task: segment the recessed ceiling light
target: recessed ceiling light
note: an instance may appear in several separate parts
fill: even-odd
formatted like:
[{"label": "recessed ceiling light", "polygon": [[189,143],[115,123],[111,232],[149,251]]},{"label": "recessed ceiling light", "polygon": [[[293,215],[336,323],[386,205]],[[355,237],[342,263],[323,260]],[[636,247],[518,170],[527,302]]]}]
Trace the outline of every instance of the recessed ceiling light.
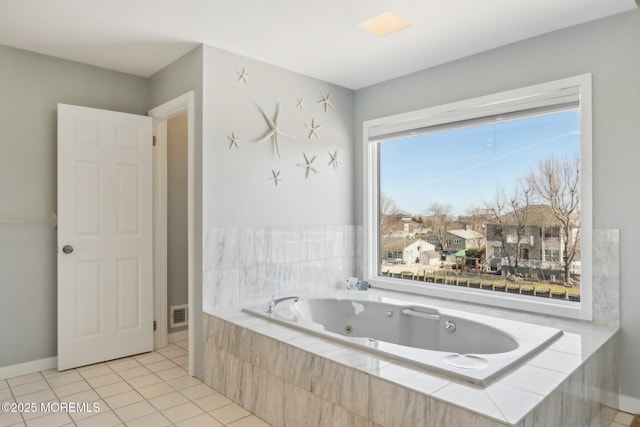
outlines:
[{"label": "recessed ceiling light", "polygon": [[412,24],[389,11],[387,11],[371,19],[359,24],[359,26],[380,37],[384,37],[408,27]]}]

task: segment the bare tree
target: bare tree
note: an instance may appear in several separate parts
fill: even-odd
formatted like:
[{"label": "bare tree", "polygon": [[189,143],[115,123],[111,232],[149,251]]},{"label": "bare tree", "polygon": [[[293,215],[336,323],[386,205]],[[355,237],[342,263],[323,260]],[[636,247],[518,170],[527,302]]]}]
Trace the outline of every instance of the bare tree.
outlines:
[{"label": "bare tree", "polygon": [[453,224],[452,211],[452,206],[448,204],[447,205],[443,205],[437,202],[433,202],[426,210],[426,214],[431,225],[431,230],[433,234],[438,240],[443,250],[447,249],[447,242],[446,238],[447,230],[449,230]]},{"label": "bare tree", "polygon": [[566,283],[570,283],[570,267],[578,252],[580,244],[580,158],[576,156],[571,159],[560,160],[553,158],[539,161],[536,170],[529,173],[528,180],[537,195],[550,205],[554,216],[561,224],[561,237],[564,248],[563,262],[564,266],[564,279]]},{"label": "bare tree", "polygon": [[[533,190],[527,180],[520,180],[512,194],[508,197],[502,188],[497,190],[495,204],[487,206],[487,213],[494,224],[494,237],[499,239],[507,257],[508,265],[514,266],[516,273],[521,255],[521,249],[529,221],[529,216],[532,204]],[[508,250],[509,246],[514,248],[513,254]],[[515,234],[510,238],[509,232],[512,230]]]},{"label": "bare tree", "polygon": [[379,230],[381,243],[386,242],[393,230],[393,226],[398,222],[398,216],[401,212],[394,200],[382,192],[380,195],[379,218]]}]

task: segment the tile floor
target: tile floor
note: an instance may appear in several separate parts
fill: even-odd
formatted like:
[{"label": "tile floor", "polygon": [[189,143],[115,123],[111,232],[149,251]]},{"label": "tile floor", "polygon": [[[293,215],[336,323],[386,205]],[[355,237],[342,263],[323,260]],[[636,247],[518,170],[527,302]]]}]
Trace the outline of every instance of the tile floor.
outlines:
[{"label": "tile floor", "polygon": [[[37,411],[20,413],[0,411],[0,427],[12,426],[45,427],[68,426],[91,427],[134,426],[219,427],[269,427],[268,424],[198,380],[188,375],[187,341],[182,341],[153,352],[61,372],[51,370],[0,380],[0,402],[35,405]],[[93,406],[65,411],[56,410],[55,403],[94,403],[99,410],[93,411]],[[618,412],[610,427],[629,427],[633,418],[631,414]],[[52,412],[42,412],[41,403],[51,403]]]},{"label": "tile floor", "polygon": [[[27,404],[36,408],[35,412],[8,412],[0,410],[0,427],[11,426],[48,427],[63,426],[96,427],[125,426],[228,427],[269,427],[268,424],[209,387],[197,379],[188,375],[187,341],[182,341],[153,352],[61,372],[51,370],[0,380],[0,402]],[[77,402],[89,404],[84,408],[80,407],[60,411],[58,403],[65,404]],[[52,410],[46,413],[48,402]],[[99,410],[94,411],[93,403]]]}]

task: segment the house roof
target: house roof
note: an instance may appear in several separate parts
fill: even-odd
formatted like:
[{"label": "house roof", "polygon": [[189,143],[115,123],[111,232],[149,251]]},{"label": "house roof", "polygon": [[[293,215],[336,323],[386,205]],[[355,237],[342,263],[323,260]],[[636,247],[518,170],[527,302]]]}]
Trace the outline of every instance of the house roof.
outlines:
[{"label": "house roof", "polygon": [[396,238],[384,238],[381,243],[381,247],[383,251],[403,251],[410,246],[417,244],[421,244],[421,251],[428,251],[436,249],[434,245],[424,240],[420,239]]},{"label": "house roof", "polygon": [[[553,213],[551,206],[545,205],[533,205],[529,207],[527,225],[546,226],[560,226],[562,225]],[[516,216],[513,212],[511,212],[502,216],[503,222],[506,225],[517,225],[518,223]],[[494,220],[490,220],[487,224],[495,225],[498,223]],[[580,217],[577,214],[576,219]],[[522,207],[518,212],[522,211]]]},{"label": "house roof", "polygon": [[466,240],[479,239],[484,237],[484,235],[474,230],[457,229],[455,230],[447,230],[449,233],[462,238]]}]

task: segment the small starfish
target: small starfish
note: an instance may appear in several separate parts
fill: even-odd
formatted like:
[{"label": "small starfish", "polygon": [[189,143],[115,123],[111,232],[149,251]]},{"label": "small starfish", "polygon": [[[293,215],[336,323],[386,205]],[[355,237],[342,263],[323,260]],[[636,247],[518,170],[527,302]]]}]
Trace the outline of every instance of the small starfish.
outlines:
[{"label": "small starfish", "polygon": [[331,159],[328,164],[329,166],[333,166],[334,170],[338,170],[341,163],[337,158],[338,157],[338,153],[336,149],[333,154],[330,152],[329,151],[329,155]]},{"label": "small starfish", "polygon": [[268,178],[271,180],[274,180],[276,188],[278,185],[279,181],[282,181],[282,178],[279,177],[280,173],[280,171],[276,172],[275,170],[272,170],[272,177]]},{"label": "small starfish", "polygon": [[298,98],[297,101],[297,105],[296,105],[298,109],[302,110],[303,109],[305,105],[304,106],[303,98]]},{"label": "small starfish", "polygon": [[238,83],[243,82],[246,86],[247,84],[247,79],[252,75],[248,74],[248,73],[244,67],[241,72],[239,71],[237,71],[238,75],[240,76],[238,80],[237,81]]},{"label": "small starfish", "polygon": [[317,174],[318,173],[316,169],[312,166],[313,161],[315,160],[316,156],[315,156],[310,159],[306,156],[306,153],[303,153],[304,158],[306,163],[302,164],[303,163],[297,165],[300,167],[302,167],[306,168],[305,173],[305,178],[308,178],[310,170]]},{"label": "small starfish", "polygon": [[318,133],[317,135],[317,131],[322,127],[320,126],[315,124],[315,120],[313,118],[310,126],[305,124],[305,128],[306,126],[310,131],[308,137],[308,139],[311,139],[313,135],[314,136],[319,140],[320,139]]},{"label": "small starfish", "polygon": [[276,111],[273,120],[268,117],[262,108],[259,105],[258,108],[262,114],[270,129],[263,137],[254,142],[261,143],[270,138],[271,138],[276,149],[279,158],[280,157],[279,146],[279,141],[278,136],[280,135],[295,139],[295,137],[286,133],[281,128],[280,130],[278,122],[279,120],[279,114],[280,108],[278,102],[276,105]]},{"label": "small starfish", "polygon": [[317,102],[322,105],[323,103],[325,112],[329,111],[328,110],[328,106],[335,109],[334,105],[332,104],[330,100],[331,96],[331,92],[326,94],[322,91],[321,92],[323,100]]},{"label": "small starfish", "polygon": [[234,147],[239,148],[239,147],[238,143],[239,139],[235,134],[236,133],[232,132],[231,136],[227,136],[230,141],[230,145],[229,147],[230,149]]}]

